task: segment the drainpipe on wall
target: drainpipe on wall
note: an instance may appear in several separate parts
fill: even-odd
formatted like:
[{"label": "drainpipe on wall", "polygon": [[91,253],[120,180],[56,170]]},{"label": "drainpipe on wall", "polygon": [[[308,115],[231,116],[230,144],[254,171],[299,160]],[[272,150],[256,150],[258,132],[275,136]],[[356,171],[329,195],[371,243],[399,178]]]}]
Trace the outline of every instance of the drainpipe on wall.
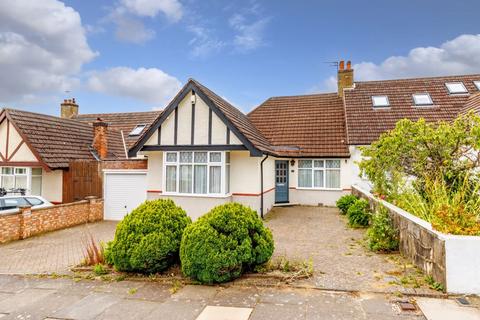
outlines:
[{"label": "drainpipe on wall", "polygon": [[270,156],[268,155],[266,155],[266,157],[262,159],[260,168],[261,170],[261,193],[260,191],[261,199],[261,209],[260,207],[261,215],[262,220],[264,217],[264,203],[263,186],[263,164],[266,159]]}]

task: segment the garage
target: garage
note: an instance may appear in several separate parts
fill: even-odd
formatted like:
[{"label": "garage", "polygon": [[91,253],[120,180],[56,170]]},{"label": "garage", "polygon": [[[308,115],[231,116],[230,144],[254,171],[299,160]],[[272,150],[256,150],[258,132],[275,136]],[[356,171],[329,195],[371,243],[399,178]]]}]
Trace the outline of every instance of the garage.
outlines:
[{"label": "garage", "polygon": [[146,188],[146,170],[104,170],[104,220],[122,220],[125,215],[137,207],[146,200],[147,195]]}]

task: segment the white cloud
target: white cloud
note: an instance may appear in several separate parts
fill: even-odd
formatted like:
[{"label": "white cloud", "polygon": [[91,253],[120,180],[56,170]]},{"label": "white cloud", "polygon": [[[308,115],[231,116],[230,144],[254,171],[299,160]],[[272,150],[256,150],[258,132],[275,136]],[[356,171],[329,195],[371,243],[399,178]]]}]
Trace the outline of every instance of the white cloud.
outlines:
[{"label": "white cloud", "polygon": [[236,31],[236,34],[233,42],[236,49],[244,52],[253,50],[264,45],[264,31],[270,19],[265,17],[253,20],[249,22],[245,16],[237,13],[232,16],[229,21],[230,26]]},{"label": "white cloud", "polygon": [[155,31],[147,28],[145,26],[141,21],[121,15],[114,18],[114,21],[116,25],[115,37],[122,42],[126,42],[140,44],[147,42],[155,37]]},{"label": "white cloud", "polygon": [[179,21],[183,15],[183,8],[181,3],[177,0],[122,0],[121,3],[125,9],[134,14],[140,16],[155,17],[158,13],[162,12],[166,17],[175,22]]},{"label": "white cloud", "polygon": [[480,72],[480,34],[474,35],[465,34],[461,35],[454,39],[443,43],[438,47],[418,47],[413,49],[405,56],[393,56],[388,58],[381,63],[377,64],[370,62],[364,62],[354,65],[356,80],[374,80],[411,77],[434,76],[474,73]]},{"label": "white cloud", "polygon": [[97,55],[88,45],[80,16],[73,8],[65,6],[62,2],[54,0],[35,1],[21,0],[2,0],[0,6],[0,102],[5,103],[22,100],[25,96],[31,99],[33,95],[40,93],[44,94],[63,91],[79,83],[75,76],[81,69],[84,64],[90,61]]},{"label": "white cloud", "polygon": [[188,30],[195,36],[189,41],[189,45],[193,47],[193,49],[190,54],[194,57],[204,57],[208,56],[213,53],[220,51],[226,44],[226,43],[218,39],[213,36],[211,30],[208,29],[201,26],[192,26],[194,25],[188,27]]},{"label": "white cloud", "polygon": [[87,86],[90,90],[101,93],[132,98],[151,104],[156,107],[162,107],[177,93],[181,86],[181,84],[179,80],[157,68],[144,68],[134,69],[126,67],[116,67],[100,72],[95,72],[88,78]]}]

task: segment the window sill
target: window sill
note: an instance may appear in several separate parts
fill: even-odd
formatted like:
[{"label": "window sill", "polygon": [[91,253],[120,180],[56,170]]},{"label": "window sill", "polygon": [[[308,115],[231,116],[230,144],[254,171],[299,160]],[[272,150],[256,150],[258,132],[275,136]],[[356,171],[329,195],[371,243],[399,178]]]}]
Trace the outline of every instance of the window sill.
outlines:
[{"label": "window sill", "polygon": [[220,194],[191,194],[179,193],[165,192],[160,195],[165,196],[175,196],[180,197],[199,198],[227,198],[231,197],[231,194],[224,194],[226,195]]}]

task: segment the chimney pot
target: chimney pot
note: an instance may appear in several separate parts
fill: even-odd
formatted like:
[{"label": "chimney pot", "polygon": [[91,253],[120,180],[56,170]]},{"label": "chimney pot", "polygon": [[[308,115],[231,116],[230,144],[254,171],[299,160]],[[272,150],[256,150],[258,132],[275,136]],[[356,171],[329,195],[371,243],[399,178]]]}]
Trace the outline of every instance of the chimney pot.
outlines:
[{"label": "chimney pot", "polygon": [[339,70],[344,70],[344,60],[341,60],[339,63]]},{"label": "chimney pot", "polygon": [[351,69],[351,61],[349,61],[351,60],[347,61],[347,65],[346,69],[349,70]]}]

